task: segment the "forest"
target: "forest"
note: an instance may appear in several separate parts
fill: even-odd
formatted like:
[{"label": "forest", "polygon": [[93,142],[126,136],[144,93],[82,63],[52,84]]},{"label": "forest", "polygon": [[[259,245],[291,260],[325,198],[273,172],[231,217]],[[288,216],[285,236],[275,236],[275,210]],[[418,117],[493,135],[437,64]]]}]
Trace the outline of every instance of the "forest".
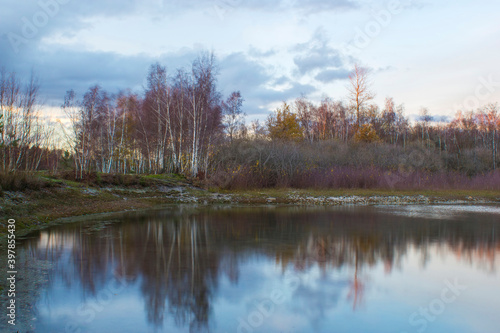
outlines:
[{"label": "forest", "polygon": [[405,107],[387,96],[383,106],[375,105],[369,70],[355,64],[346,86],[346,96],[335,99],[325,96],[318,104],[301,95],[294,102],[284,102],[266,120],[246,123],[244,96],[237,90],[224,97],[217,84],[219,69],[214,54],[204,53],[192,62],[191,69],[182,68],[171,71],[159,63],[150,66],[143,93],[125,90],[114,94],[97,85],[91,86],[81,97],[69,89],[60,108],[67,120],[49,124],[41,115],[40,83],[35,74],[26,79],[4,69],[0,75],[0,184],[4,190],[16,190],[28,183],[27,179],[40,172],[67,177],[80,181],[97,174],[178,174],[198,181],[205,186],[224,189],[271,188],[373,188],[396,189],[478,189],[500,190],[500,178],[498,153],[500,116],[498,104],[489,104],[474,110],[457,110],[454,119],[437,122],[426,108],[421,109],[419,119],[411,121],[405,113]]}]

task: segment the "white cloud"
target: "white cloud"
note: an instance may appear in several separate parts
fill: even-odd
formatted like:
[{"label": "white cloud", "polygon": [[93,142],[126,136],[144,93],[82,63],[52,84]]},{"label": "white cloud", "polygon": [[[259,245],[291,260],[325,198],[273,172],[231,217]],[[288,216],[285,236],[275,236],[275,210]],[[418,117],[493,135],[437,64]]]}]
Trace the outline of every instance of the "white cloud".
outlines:
[{"label": "white cloud", "polygon": [[[370,67],[391,69],[373,72],[374,89],[380,104],[386,96],[392,96],[399,102],[405,103],[409,113],[417,113],[421,105],[438,114],[449,114],[454,105],[473,93],[479,78],[491,75],[500,81],[500,73],[495,70],[500,46],[494,43],[500,36],[500,29],[495,22],[500,3],[484,0],[476,2],[443,0],[439,2],[405,1],[405,11],[394,18],[354,59],[343,53],[341,44],[352,39],[358,29],[376,19],[373,13],[386,8],[388,3],[374,3],[367,0],[350,1],[296,0],[218,0],[208,1],[190,0],[179,2],[160,0],[139,0],[87,2],[73,0],[57,8],[57,12],[32,36],[18,45],[19,52],[15,53],[8,38],[13,34],[22,35],[25,24],[44,8],[35,2],[1,0],[3,9],[0,15],[0,28],[3,33],[0,39],[0,65],[23,74],[34,69],[42,78],[42,90],[47,100],[60,100],[68,88],[84,89],[91,84],[100,83],[107,89],[140,88],[150,63],[159,60],[170,68],[188,66],[200,50],[214,50],[221,63],[221,87],[226,93],[241,89],[250,113],[266,112],[259,107],[266,107],[284,99],[292,99],[304,93],[317,97],[325,93],[340,98],[345,95],[345,86],[342,81],[355,60]],[[485,103],[500,100],[500,89],[496,89]],[[59,0],[40,0],[45,4]]]}]

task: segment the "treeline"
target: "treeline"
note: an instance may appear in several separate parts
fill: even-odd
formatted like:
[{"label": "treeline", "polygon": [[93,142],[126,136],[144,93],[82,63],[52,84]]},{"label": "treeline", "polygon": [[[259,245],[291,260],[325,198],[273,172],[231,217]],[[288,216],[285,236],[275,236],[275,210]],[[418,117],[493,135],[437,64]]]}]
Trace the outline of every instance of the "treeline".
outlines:
[{"label": "treeline", "polygon": [[497,104],[491,104],[472,112],[458,112],[451,122],[434,123],[427,110],[423,110],[419,121],[412,123],[404,116],[404,105],[396,106],[392,98],[387,98],[383,109],[371,104],[357,112],[353,106],[327,98],[317,105],[305,98],[300,98],[291,104],[285,103],[270,115],[265,124],[253,123],[250,130],[243,127],[237,136],[238,139],[217,152],[212,171],[211,183],[218,187],[231,188],[287,187],[344,188],[455,189],[459,188],[478,189],[500,189],[500,174],[496,170],[499,164],[497,156],[499,138],[500,116]]},{"label": "treeline", "polygon": [[46,157],[51,154],[51,142],[53,130],[46,123],[40,119],[39,112],[39,97],[38,99],[39,86],[38,79],[32,74],[28,81],[24,82],[14,73],[9,73],[3,69],[0,72],[0,172],[14,172],[20,170],[36,170],[40,168],[43,157]]},{"label": "treeline", "polygon": [[217,70],[214,56],[206,54],[194,61],[190,72],[180,68],[169,76],[165,67],[157,64],[151,66],[147,79],[147,87],[143,97],[128,91],[112,96],[98,86],[91,87],[84,95],[82,100],[77,100],[73,91],[67,93],[63,107],[71,122],[71,132],[68,136],[78,177],[83,177],[85,173],[94,171],[109,173],[179,173],[195,177],[205,177],[213,150],[224,142],[222,120],[223,114],[230,106],[232,99],[238,99],[239,93],[235,92],[228,99],[226,104],[217,88],[216,81]]},{"label": "treeline", "polygon": [[498,104],[489,104],[477,110],[465,112],[459,111],[451,122],[434,122],[427,109],[423,108],[419,120],[413,123],[404,115],[404,105],[397,105],[392,98],[386,98],[383,109],[372,102],[374,95],[370,90],[368,71],[356,65],[349,79],[347,102],[326,98],[317,105],[303,97],[290,104],[285,103],[269,116],[265,124],[253,123],[250,129],[242,126],[238,136],[239,140],[220,150],[215,158],[210,182],[219,187],[231,188],[268,187],[362,188],[437,189],[491,189],[500,190],[500,174],[497,170],[500,117]]},{"label": "treeline", "polygon": [[426,109],[422,109],[420,119],[412,123],[406,116],[403,104],[397,105],[392,98],[387,98],[382,108],[372,103],[374,94],[370,92],[368,71],[356,65],[350,78],[347,97],[343,100],[323,99],[318,105],[303,96],[290,104],[285,103],[271,114],[266,121],[245,124],[242,96],[237,90],[225,98],[217,87],[217,67],[214,54],[203,54],[194,61],[190,69],[179,69],[170,72],[160,64],[152,65],[147,76],[147,86],[142,94],[126,91],[112,95],[97,85],[89,88],[80,99],[73,90],[67,91],[62,108],[70,122],[58,125],[64,132],[66,150],[56,148],[55,129],[42,121],[38,114],[39,102],[37,81],[34,76],[24,84],[14,74],[2,71],[0,85],[0,142],[1,172],[48,170],[54,173],[71,169],[78,180],[92,173],[150,174],[175,173],[203,180],[210,186],[234,188],[286,186],[297,187],[396,187],[398,183],[413,188],[439,187],[500,188],[498,152],[500,117],[498,104],[490,104],[473,111],[458,111],[453,121],[436,123]]}]

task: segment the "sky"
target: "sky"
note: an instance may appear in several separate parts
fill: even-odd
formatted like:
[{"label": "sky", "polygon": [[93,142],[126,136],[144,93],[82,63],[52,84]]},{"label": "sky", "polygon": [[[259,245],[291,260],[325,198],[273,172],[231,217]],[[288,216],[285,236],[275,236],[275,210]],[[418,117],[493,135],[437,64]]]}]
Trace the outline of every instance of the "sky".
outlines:
[{"label": "sky", "polygon": [[453,116],[458,109],[467,110],[500,100],[500,72],[498,62],[500,47],[499,1],[485,0],[391,0],[387,1],[349,0],[178,0],[86,0],[0,0],[0,66],[25,78],[33,70],[41,80],[40,93],[45,112],[56,114],[67,90],[74,89],[80,97],[90,86],[97,84],[112,93],[128,88],[137,93],[143,92],[149,66],[156,62],[164,64],[172,75],[178,67],[189,68],[193,60],[204,51],[214,52],[218,60],[220,89],[226,96],[238,89],[245,100],[244,108],[249,120],[263,119],[283,101],[291,101],[303,95],[316,102],[327,96],[337,100],[347,101],[348,74],[356,63],[371,70],[371,87],[376,96],[374,102],[382,107],[386,97],[393,97],[397,105],[404,103],[407,116],[417,115],[423,106],[436,116]]}]

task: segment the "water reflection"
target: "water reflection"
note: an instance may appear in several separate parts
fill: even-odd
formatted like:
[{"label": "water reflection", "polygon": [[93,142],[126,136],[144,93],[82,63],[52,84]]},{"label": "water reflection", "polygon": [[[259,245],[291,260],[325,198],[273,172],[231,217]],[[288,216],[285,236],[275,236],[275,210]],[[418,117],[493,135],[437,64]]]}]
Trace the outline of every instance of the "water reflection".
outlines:
[{"label": "water reflection", "polygon": [[[37,301],[37,332],[111,332],[178,331],[253,332],[282,330],[295,332],[328,331],[355,331],[354,327],[338,316],[345,312],[358,319],[361,330],[387,332],[392,324],[409,331],[416,331],[417,327],[408,326],[408,315],[402,313],[395,319],[391,310],[399,305],[413,311],[412,302],[399,299],[398,288],[404,290],[405,283],[411,284],[414,265],[417,272],[432,271],[442,280],[446,274],[460,266],[461,277],[475,283],[477,276],[489,276],[495,283],[500,281],[496,272],[500,250],[498,216],[494,213],[462,212],[459,216],[434,218],[392,213],[389,209],[365,208],[233,208],[200,209],[188,208],[122,215],[115,220],[98,221],[65,225],[37,233],[22,245],[31,258],[52,263],[44,291]],[[366,314],[376,310],[382,299],[388,299],[393,303],[381,312],[388,319],[375,329]],[[275,290],[281,293],[283,302],[279,304],[266,303]],[[386,285],[392,275],[397,275],[391,285]],[[494,289],[492,297],[500,298],[499,291]],[[423,275],[431,285],[434,280],[427,275]],[[443,269],[433,268],[438,260]],[[429,292],[422,286],[422,294]]]}]

